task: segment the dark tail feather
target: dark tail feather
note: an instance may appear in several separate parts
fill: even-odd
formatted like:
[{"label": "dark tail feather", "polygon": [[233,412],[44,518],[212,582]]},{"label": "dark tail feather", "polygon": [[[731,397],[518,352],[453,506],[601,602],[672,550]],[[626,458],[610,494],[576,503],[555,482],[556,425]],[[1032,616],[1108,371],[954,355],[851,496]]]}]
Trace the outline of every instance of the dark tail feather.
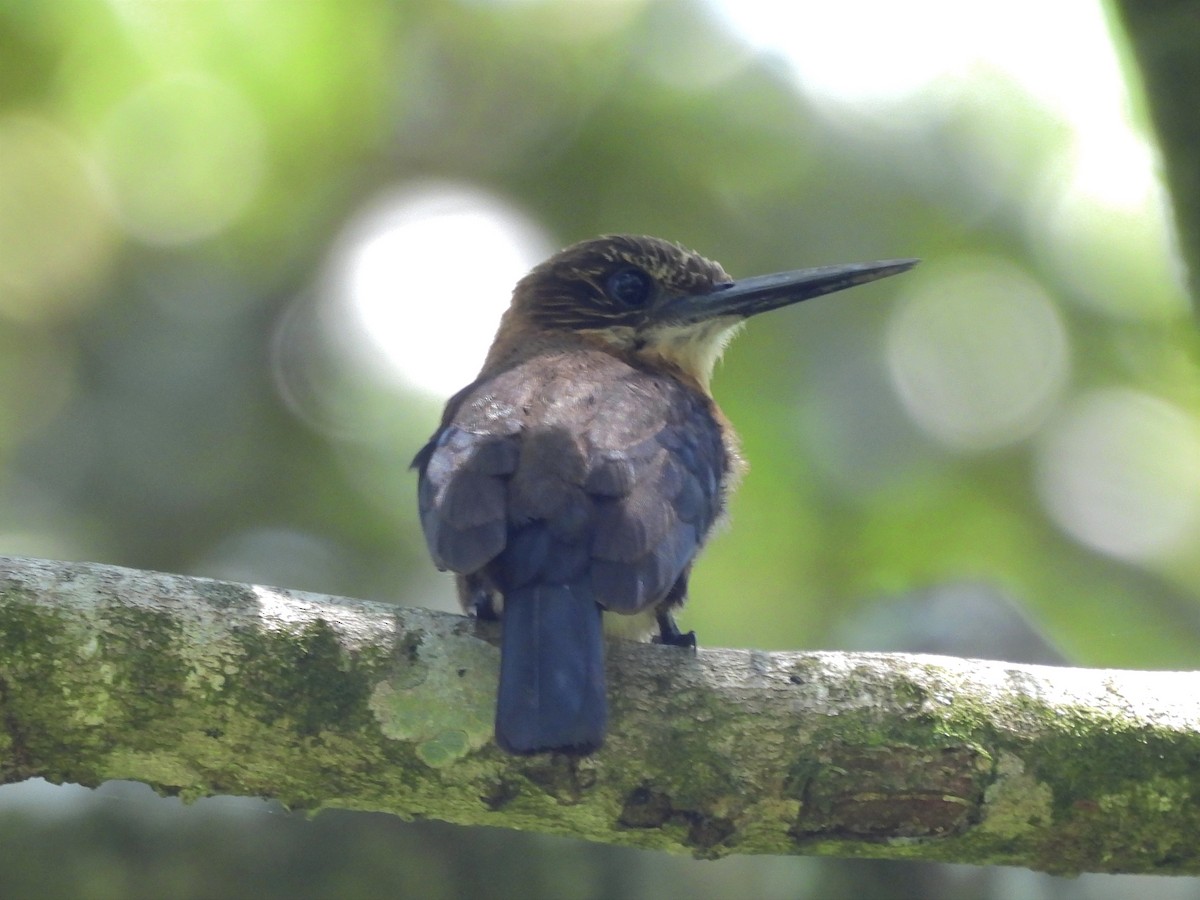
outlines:
[{"label": "dark tail feather", "polygon": [[606,728],[607,709],[605,692],[604,649],[600,607],[592,600],[590,593],[575,586],[527,586],[503,598],[501,664],[496,717],[496,740],[502,748],[512,753],[525,754],[554,749],[578,753],[590,753],[602,744]]}]

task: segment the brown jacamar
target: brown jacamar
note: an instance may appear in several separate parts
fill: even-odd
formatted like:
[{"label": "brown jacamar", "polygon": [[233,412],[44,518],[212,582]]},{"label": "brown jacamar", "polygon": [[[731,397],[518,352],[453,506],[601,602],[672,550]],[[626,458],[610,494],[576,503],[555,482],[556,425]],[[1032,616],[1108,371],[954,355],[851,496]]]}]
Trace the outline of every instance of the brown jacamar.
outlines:
[{"label": "brown jacamar", "polygon": [[736,436],[708,389],[714,365],[736,328],[749,316],[905,271],[917,261],[897,260],[809,269],[734,281],[718,264],[663,239],[618,235],[576,243],[536,267],[519,282],[478,378],[448,400],[440,427],[416,456],[421,523],[435,564],[456,573],[460,598],[469,613],[502,621],[501,662],[495,728],[498,745],[514,754],[556,750],[585,754],[602,745],[607,720],[602,612],[655,615],[661,643],[695,646],[695,634],[679,632],[670,610],[684,602],[692,563],[724,511],[728,497],[743,468]]}]

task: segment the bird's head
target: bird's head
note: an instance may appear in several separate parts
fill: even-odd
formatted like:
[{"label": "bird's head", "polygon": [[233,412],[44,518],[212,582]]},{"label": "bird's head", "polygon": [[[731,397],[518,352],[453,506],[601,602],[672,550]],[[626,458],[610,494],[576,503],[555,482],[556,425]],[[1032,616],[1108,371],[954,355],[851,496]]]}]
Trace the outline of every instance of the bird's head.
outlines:
[{"label": "bird's head", "polygon": [[896,260],[801,270],[734,281],[719,264],[669,241],[645,236],[614,235],[584,241],[566,248],[531,270],[517,285],[492,353],[506,352],[533,334],[570,332],[616,352],[678,369],[707,390],[716,360],[740,324],[752,315],[904,271],[916,264],[916,260]]}]

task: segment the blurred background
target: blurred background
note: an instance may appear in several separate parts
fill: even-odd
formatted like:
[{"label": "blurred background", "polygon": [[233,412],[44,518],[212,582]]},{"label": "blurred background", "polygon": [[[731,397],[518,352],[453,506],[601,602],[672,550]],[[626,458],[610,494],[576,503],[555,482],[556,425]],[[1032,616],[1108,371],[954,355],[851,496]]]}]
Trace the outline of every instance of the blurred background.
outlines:
[{"label": "blurred background", "polygon": [[[682,621],[707,646],[911,650],[1092,666],[1194,669],[1200,662],[1200,387],[1197,345],[1135,70],[1107,7],[1089,0],[822,4],[765,0],[0,0],[0,553],[128,565],[453,610],[452,584],[430,565],[416,521],[411,456],[434,429],[444,399],[473,378],[516,278],[559,246],[606,231],[669,237],[720,261],[734,277],[823,264],[918,255],[925,262],[907,275],[755,320],[732,346],[713,384],[752,465],[732,506],[734,524],[702,557]],[[704,862],[528,835],[331,811],[306,819],[259,800],[219,798],[186,807],[128,783],[91,791],[32,782],[0,788],[0,896],[7,897],[809,897],[1200,898],[1200,881],[1091,876],[1069,881],[1015,871],[767,857]]]}]

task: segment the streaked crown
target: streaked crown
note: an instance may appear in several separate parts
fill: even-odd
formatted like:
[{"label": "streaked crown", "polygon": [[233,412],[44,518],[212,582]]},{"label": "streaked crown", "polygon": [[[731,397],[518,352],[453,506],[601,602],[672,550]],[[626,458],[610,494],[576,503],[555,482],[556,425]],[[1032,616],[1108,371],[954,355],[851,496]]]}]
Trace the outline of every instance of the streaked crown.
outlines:
[{"label": "streaked crown", "polygon": [[568,247],[534,268],[517,284],[513,297],[513,311],[542,327],[575,330],[626,328],[637,330],[649,324],[658,305],[670,297],[709,293],[716,286],[733,281],[720,265],[674,243],[648,236],[612,235],[584,241]]}]

